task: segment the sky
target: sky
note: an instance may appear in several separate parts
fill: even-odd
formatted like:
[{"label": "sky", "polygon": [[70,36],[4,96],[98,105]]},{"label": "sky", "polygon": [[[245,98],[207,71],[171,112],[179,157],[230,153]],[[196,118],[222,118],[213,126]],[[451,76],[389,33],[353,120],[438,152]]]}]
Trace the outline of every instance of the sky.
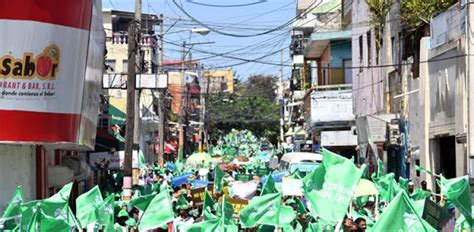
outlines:
[{"label": "sky", "polygon": [[[209,43],[193,45],[190,51],[193,59],[197,59],[211,70],[233,69],[239,79],[244,80],[253,74],[278,75],[281,61],[286,65],[283,69],[283,75],[284,81],[290,77],[291,69],[287,66],[291,64],[289,53],[289,46],[291,39],[291,26],[281,26],[294,18],[296,13],[296,1],[292,0],[142,0],[142,13],[163,14],[165,18],[164,30],[167,32],[164,37],[165,45],[164,60],[177,60],[181,58],[180,46],[184,40],[187,44],[200,43]],[[135,0],[102,0],[103,9],[113,9],[131,11],[135,9]],[[194,28],[203,28],[203,25],[213,30],[206,36],[189,32]],[[272,65],[253,62],[255,60],[271,64]],[[182,8],[176,7],[175,2]],[[270,30],[273,32],[264,34]],[[241,37],[251,35],[253,37]],[[234,64],[245,63],[240,65]]]}]

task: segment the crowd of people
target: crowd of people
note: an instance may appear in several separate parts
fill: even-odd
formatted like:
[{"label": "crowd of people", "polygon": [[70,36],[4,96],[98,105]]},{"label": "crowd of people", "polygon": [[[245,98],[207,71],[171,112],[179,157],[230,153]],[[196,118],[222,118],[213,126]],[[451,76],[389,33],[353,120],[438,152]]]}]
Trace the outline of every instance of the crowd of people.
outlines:
[{"label": "crowd of people", "polygon": [[[268,149],[264,152],[256,150],[249,142],[255,142],[253,137],[246,133],[242,138],[247,142],[242,148],[246,151],[244,156],[239,156],[238,140],[233,137],[226,137],[227,144],[221,143],[215,150],[215,154],[198,153],[189,158],[187,162],[164,160],[142,166],[138,179],[133,187],[131,200],[125,203],[122,191],[123,175],[122,171],[108,171],[106,184],[98,186],[95,198],[106,199],[95,202],[96,214],[101,216],[94,221],[92,216],[80,217],[79,211],[89,206],[80,206],[79,195],[74,206],[70,205],[69,193],[65,190],[58,193],[65,203],[61,209],[72,207],[80,223],[83,231],[118,231],[122,232],[145,231],[191,232],[198,231],[263,231],[305,231],[341,231],[345,232],[386,231],[430,231],[440,230],[422,217],[426,201],[431,201],[440,208],[439,212],[448,212],[442,227],[458,231],[470,231],[472,215],[470,200],[460,198],[470,193],[466,186],[463,178],[450,179],[422,170],[438,177],[441,193],[433,193],[423,180],[418,188],[411,182],[379,168],[376,173],[367,173],[364,165],[356,166],[353,161],[323,149],[323,160],[320,166],[313,170],[282,170],[281,166],[269,165],[276,158],[277,163],[280,156],[272,149]],[[49,205],[42,210],[40,203],[35,206],[22,201],[20,195],[15,195],[0,221],[3,231],[34,231],[22,229],[31,227],[32,222],[40,223],[42,217],[33,217],[27,213],[29,209],[35,212],[41,209],[43,219],[49,217],[47,210]],[[289,188],[301,188],[301,194],[289,194],[283,190],[284,180],[300,180],[301,185]],[[151,212],[152,216],[147,216],[147,221],[155,215],[162,221],[142,229],[144,215]],[[362,194],[359,188],[361,180],[374,186],[375,192],[364,191],[371,186],[362,187]],[[58,195],[42,200],[41,204],[57,203]],[[113,207],[109,215],[106,210],[108,199]],[[93,189],[83,194],[84,198],[93,193]],[[105,216],[113,226],[101,221]],[[154,202],[157,196],[163,197],[161,202]],[[172,215],[162,216],[168,210]],[[76,225],[70,222],[71,228]]]}]

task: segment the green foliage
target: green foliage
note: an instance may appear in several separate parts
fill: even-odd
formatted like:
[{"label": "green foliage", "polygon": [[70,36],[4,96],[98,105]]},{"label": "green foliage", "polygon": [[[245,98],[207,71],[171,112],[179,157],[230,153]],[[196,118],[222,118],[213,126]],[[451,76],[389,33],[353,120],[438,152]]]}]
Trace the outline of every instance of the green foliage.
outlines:
[{"label": "green foliage", "polygon": [[386,23],[386,19],[390,12],[391,8],[393,4],[393,0],[365,0],[366,4],[368,5],[371,12],[370,17],[370,21],[374,30],[375,34],[376,49],[377,63],[379,59],[379,52],[381,48],[382,44],[382,37],[385,27]]},{"label": "green foliage", "polygon": [[209,96],[208,107],[210,119],[212,127],[211,139],[218,139],[219,137],[232,129],[242,130],[246,129],[251,131],[258,137],[266,137],[272,142],[276,142],[279,134],[279,106],[275,100],[276,95],[274,90],[276,78],[271,76],[252,76],[239,88],[235,88],[239,90],[231,94],[223,93],[213,94]]},{"label": "green foliage", "polygon": [[456,0],[400,0],[400,16],[402,20],[402,23],[407,30],[415,29],[425,23],[430,21],[433,16],[441,12],[445,11],[452,5],[458,1]]}]

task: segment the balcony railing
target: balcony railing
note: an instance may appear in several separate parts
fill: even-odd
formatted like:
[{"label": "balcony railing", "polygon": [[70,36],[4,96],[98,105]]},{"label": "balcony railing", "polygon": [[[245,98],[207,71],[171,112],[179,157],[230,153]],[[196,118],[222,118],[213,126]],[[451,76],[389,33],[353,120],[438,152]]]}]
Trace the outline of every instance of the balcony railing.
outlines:
[{"label": "balcony railing", "polygon": [[[112,43],[115,44],[128,44],[128,34],[117,32],[116,32],[112,34]],[[145,46],[152,46],[156,45],[156,37],[148,34],[142,34],[141,38],[140,39],[140,45]]]}]

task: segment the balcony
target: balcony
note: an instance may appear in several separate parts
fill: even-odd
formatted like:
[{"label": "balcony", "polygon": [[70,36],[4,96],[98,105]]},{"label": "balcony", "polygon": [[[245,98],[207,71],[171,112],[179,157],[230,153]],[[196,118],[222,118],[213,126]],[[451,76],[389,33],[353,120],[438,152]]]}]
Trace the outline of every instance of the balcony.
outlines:
[{"label": "balcony", "polygon": [[344,30],[340,31],[335,31],[319,32],[315,32],[311,34],[311,39],[308,43],[308,46],[306,46],[305,57],[310,58],[320,58],[323,53],[325,50],[329,45],[331,41],[344,40],[350,40],[350,39],[352,35],[352,31],[350,30]]},{"label": "balcony", "polygon": [[[125,33],[119,32],[115,32],[112,34],[112,38],[110,38],[112,44],[128,44],[128,35]],[[141,38],[140,39],[140,45],[143,46],[156,46],[157,42],[156,37],[152,35],[146,34],[142,34]]]}]

